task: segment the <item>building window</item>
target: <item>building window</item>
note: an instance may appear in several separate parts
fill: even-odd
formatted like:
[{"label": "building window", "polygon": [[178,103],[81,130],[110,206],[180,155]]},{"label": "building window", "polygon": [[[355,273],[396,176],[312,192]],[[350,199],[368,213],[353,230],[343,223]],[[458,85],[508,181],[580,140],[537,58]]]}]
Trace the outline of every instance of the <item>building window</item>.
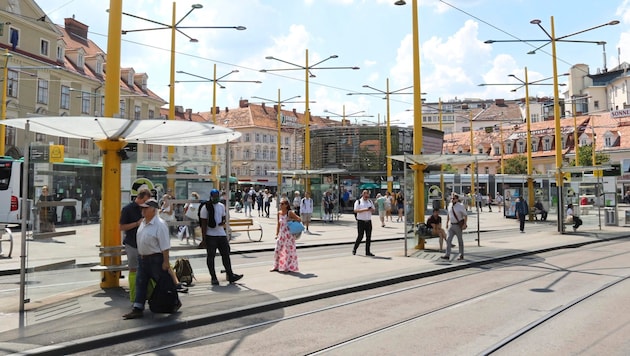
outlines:
[{"label": "building window", "polygon": [[489,167],[486,167],[484,168],[485,174],[489,174],[490,172],[489,171]]},{"label": "building window", "polygon": [[18,72],[10,70],[8,72],[7,91],[7,95],[11,97],[16,98],[18,97],[18,83],[19,77]]},{"label": "building window", "polygon": [[612,147],[613,143],[613,141],[612,137],[608,136],[606,136],[605,139],[605,146],[608,147]]},{"label": "building window", "polygon": [[13,146],[16,144],[16,128],[8,126],[6,126],[6,130],[5,135],[6,133],[5,139],[5,143],[6,147]]},{"label": "building window", "polygon": [[506,144],[505,147],[505,153],[508,154],[512,154],[513,152],[513,146],[510,142],[510,144]]},{"label": "building window", "polygon": [[87,139],[81,139],[80,142],[80,154],[84,155],[88,154],[89,146],[89,140]]},{"label": "building window", "polygon": [[524,153],[525,151],[525,143],[523,141],[519,141],[517,145],[518,145],[518,153]]},{"label": "building window", "polygon": [[61,91],[60,108],[68,110],[70,107],[70,88],[67,86],[62,85],[61,87]]},{"label": "building window", "polygon": [[46,40],[42,39],[40,42],[40,54],[43,56],[48,57],[49,55],[49,42]]},{"label": "building window", "polygon": [[244,157],[242,157],[246,160],[249,160],[250,158],[250,150],[246,148],[244,151]]},{"label": "building window", "polygon": [[250,133],[246,133],[245,136],[245,142],[251,142],[251,137]]},{"label": "building window", "polygon": [[479,147],[478,150],[478,154],[483,154],[484,152],[483,151],[483,147]]},{"label": "building window", "polygon": [[259,148],[256,148],[255,151],[255,158],[256,160],[260,160],[261,158],[261,152]]},{"label": "building window", "polygon": [[270,143],[272,144],[276,143],[276,137],[274,136],[270,136]]},{"label": "building window", "polygon": [[46,136],[45,134],[37,133],[36,132],[35,138],[36,142],[45,142],[46,140]]},{"label": "building window", "polygon": [[255,142],[258,143],[260,142],[261,138],[260,139],[260,135],[261,134],[257,133],[255,135]]},{"label": "building window", "polygon": [[38,79],[38,85],[37,102],[41,104],[48,104],[48,81],[44,79]]},{"label": "building window", "polygon": [[263,154],[262,157],[263,160],[268,160],[268,150],[265,148],[262,153]]},{"label": "building window", "polygon": [[500,146],[495,146],[494,149],[494,155],[497,156],[501,154],[500,150]]},{"label": "building window", "polygon": [[263,138],[263,143],[267,143],[268,141],[268,135],[264,134],[262,138]]},{"label": "building window", "polygon": [[19,47],[20,32],[18,29],[14,28],[10,28],[9,39],[10,44],[11,43],[13,51],[14,50],[18,47]]},{"label": "building window", "polygon": [[141,117],[141,107],[138,105],[137,104],[134,108],[134,119],[140,119]]},{"label": "building window", "polygon": [[149,110],[148,113],[148,117],[149,119],[153,119],[154,117],[155,111],[153,110]]},{"label": "building window", "polygon": [[595,109],[599,109],[599,102],[600,101],[596,100],[594,102],[594,107]]},{"label": "building window", "polygon": [[120,100],[120,118],[126,118],[126,105],[125,100]]},{"label": "building window", "polygon": [[98,62],[97,60],[96,67],[96,74],[101,75],[102,75],[103,72],[102,67],[103,63],[99,60]]},{"label": "building window", "polygon": [[59,46],[57,48],[57,61],[62,61],[64,57],[64,52],[63,47]]},{"label": "building window", "polygon": [[290,137],[285,137],[284,140],[285,141],[284,144],[286,146],[290,146]]},{"label": "building window", "polygon": [[563,150],[566,146],[566,138],[567,137],[563,136],[561,138],[561,147]]},{"label": "building window", "polygon": [[85,114],[90,114],[90,104],[91,100],[90,93],[82,93],[81,100],[81,112]]},{"label": "building window", "polygon": [[551,139],[549,138],[545,138],[543,142],[543,150],[546,151],[550,151],[551,149]]},{"label": "building window", "polygon": [[67,137],[59,137],[58,140],[58,144],[64,146],[64,152],[66,153],[68,152],[69,140]]},{"label": "building window", "polygon": [[77,67],[79,68],[83,68],[84,66],[84,55],[81,53],[79,53],[77,59]]}]

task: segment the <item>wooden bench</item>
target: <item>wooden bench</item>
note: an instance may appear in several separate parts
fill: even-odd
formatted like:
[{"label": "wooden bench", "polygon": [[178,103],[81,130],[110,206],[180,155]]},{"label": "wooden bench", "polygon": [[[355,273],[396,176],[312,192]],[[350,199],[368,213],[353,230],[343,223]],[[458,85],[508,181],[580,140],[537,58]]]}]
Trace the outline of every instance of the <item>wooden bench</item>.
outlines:
[{"label": "wooden bench", "polygon": [[[263,232],[262,225],[250,218],[246,218],[244,219],[230,219],[228,223],[229,228],[228,232],[230,236],[232,232],[247,232],[248,237],[251,242],[261,241],[263,236]],[[251,232],[260,231],[259,235],[254,236]]]},{"label": "wooden bench", "polygon": [[125,246],[119,245],[121,246],[113,246],[99,247],[99,257],[105,260],[104,264],[91,267],[90,270],[94,272],[118,272],[128,270],[128,264],[114,264],[115,260],[116,260],[124,255],[126,255]]}]

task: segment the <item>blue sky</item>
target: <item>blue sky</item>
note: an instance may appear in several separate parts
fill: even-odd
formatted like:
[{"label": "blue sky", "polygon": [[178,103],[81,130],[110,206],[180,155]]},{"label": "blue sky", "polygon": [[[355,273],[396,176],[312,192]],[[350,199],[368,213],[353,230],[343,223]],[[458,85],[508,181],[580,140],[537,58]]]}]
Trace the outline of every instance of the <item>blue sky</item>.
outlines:
[{"label": "blue sky", "polygon": [[[261,84],[224,82],[225,89],[217,89],[217,106],[235,108],[241,98],[260,103],[254,96],[276,100],[279,88],[282,100],[299,95],[305,97],[304,70],[269,73],[260,73],[261,69],[292,68],[286,64],[264,58],[270,56],[302,66],[306,64],[305,50],[309,50],[309,66],[333,55],[339,56],[322,63],[321,67],[357,67],[361,69],[313,70],[316,77],[310,79],[310,108],[313,115],[328,115],[325,110],[341,115],[344,107],[347,115],[362,111],[371,118],[349,118],[358,122],[384,120],[387,102],[380,96],[347,96],[353,92],[377,92],[361,87],[367,85],[385,91],[388,77],[391,92],[413,85],[411,0],[404,6],[394,6],[394,0],[227,0],[198,1],[180,0],[176,3],[176,20],[182,18],[195,2],[203,4],[203,8],[194,10],[178,26],[245,26],[248,30],[216,29],[187,29],[183,31],[200,42],[192,43],[180,33],[176,37],[176,69],[209,78],[213,78],[213,65],[217,64],[217,78],[236,70],[240,72],[226,75],[225,80],[261,80]],[[533,56],[526,53],[541,43],[506,43],[484,44],[485,40],[539,40],[548,38],[540,28],[529,23],[533,19],[540,19],[543,27],[551,32],[550,17],[554,16],[556,38],[616,20],[622,21],[617,26],[605,26],[567,39],[605,42],[607,68],[611,69],[626,60],[630,51],[630,0],[587,1],[497,0],[419,0],[419,11],[422,89],[428,101],[474,98],[491,99],[524,97],[524,88],[512,94],[512,87],[496,86],[478,87],[482,83],[510,83],[509,73],[524,79],[523,70],[527,66],[530,82],[552,76],[551,47],[546,47]],[[170,61],[170,30],[129,33],[123,36],[121,65],[149,74],[149,87],[167,101]],[[64,18],[73,16],[90,27],[90,38],[106,51],[109,0],[39,0],[38,4],[55,23],[62,24]],[[589,65],[591,74],[604,66],[603,46],[584,43],[558,43],[558,73],[565,73],[574,64],[583,63]],[[213,83],[176,83],[176,104],[197,112],[211,110]],[[123,0],[123,12],[170,24],[173,2],[160,0]],[[392,120],[411,123],[412,95],[392,95],[390,100]],[[151,23],[123,16],[123,31],[156,27]],[[552,96],[552,86],[530,86],[530,96]],[[304,103],[286,103],[285,108],[303,111]],[[192,76],[177,74],[176,81],[195,80]]]}]

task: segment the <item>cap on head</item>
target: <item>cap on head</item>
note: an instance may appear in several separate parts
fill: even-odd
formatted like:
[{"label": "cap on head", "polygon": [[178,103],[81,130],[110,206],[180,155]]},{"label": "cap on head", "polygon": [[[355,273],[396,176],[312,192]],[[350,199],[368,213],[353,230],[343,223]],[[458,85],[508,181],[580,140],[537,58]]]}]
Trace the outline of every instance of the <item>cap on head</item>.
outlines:
[{"label": "cap on head", "polygon": [[142,204],[139,205],[142,207],[149,207],[156,208],[156,210],[159,206],[158,201],[152,198],[150,199],[149,199]]},{"label": "cap on head", "polygon": [[219,190],[215,189],[212,189],[210,192],[210,196],[219,196],[220,194]]}]

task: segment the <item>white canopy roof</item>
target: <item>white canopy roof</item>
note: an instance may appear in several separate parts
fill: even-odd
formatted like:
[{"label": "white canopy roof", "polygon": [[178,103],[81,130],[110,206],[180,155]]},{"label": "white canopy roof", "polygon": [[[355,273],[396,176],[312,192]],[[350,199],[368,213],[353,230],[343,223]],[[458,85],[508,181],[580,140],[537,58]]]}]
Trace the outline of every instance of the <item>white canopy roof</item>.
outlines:
[{"label": "white canopy roof", "polygon": [[1,123],[7,126],[24,129],[28,121],[30,131],[54,136],[94,140],[97,141],[106,139],[115,140],[124,140],[130,143],[136,142],[146,144],[184,146],[222,144],[239,138],[241,134],[230,129],[213,124],[180,120],[150,119],[134,120],[115,118],[77,116],[79,117],[43,117],[21,118],[2,120]]}]

